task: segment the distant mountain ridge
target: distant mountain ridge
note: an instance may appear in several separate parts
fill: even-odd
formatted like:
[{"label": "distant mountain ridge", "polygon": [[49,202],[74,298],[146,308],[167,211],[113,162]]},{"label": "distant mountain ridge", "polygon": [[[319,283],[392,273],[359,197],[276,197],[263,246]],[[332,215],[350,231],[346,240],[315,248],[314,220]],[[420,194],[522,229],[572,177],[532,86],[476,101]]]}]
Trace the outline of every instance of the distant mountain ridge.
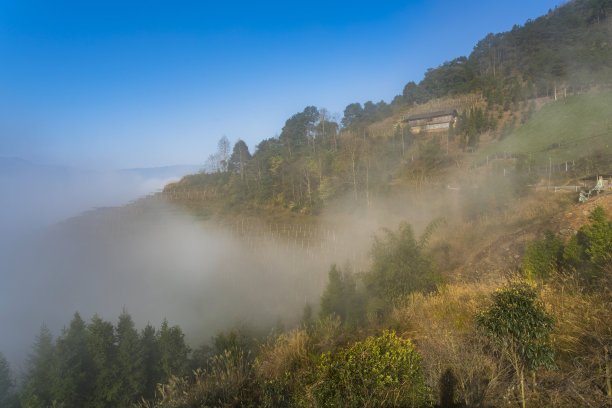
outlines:
[{"label": "distant mountain ridge", "polygon": [[160,178],[180,177],[187,174],[191,174],[199,172],[203,165],[184,165],[180,164],[178,165],[172,165],[156,167],[128,168],[118,170],[119,173],[126,174],[133,174],[149,178],[153,177]]},{"label": "distant mountain ridge", "polygon": [[0,196],[0,206],[3,210],[0,220],[0,227],[7,231],[30,230],[76,216],[93,208],[124,205],[134,200],[161,190],[166,184],[179,179],[185,175],[199,172],[200,166],[194,165],[175,165],[145,168],[136,168],[113,170],[92,170],[68,166],[41,164],[18,157],[0,157],[0,190],[8,193]]}]

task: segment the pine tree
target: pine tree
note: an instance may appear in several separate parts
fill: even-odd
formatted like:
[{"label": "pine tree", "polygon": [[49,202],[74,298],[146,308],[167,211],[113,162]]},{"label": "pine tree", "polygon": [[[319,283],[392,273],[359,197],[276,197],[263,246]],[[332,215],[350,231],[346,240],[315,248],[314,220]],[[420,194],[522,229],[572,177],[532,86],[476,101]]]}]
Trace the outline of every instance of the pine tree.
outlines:
[{"label": "pine tree", "polygon": [[155,329],[151,324],[147,324],[141,333],[140,338],[142,350],[144,377],[143,382],[143,397],[146,399],[150,399],[154,397],[157,383],[159,382],[161,373],[159,368],[160,362],[160,353],[158,345],[158,337]]},{"label": "pine tree", "polygon": [[188,360],[189,348],[185,343],[183,333],[179,326],[175,326],[169,327],[167,320],[164,319],[161,326],[158,339],[158,345],[160,353],[160,359],[159,366],[161,373],[161,382],[166,382],[172,375],[181,377],[187,374],[189,364]]},{"label": "pine tree", "polygon": [[17,406],[16,396],[13,389],[14,385],[14,380],[11,374],[10,366],[8,362],[2,353],[0,353],[0,407],[10,407]]},{"label": "pine tree", "polygon": [[62,336],[58,339],[57,346],[58,370],[54,392],[58,402],[70,407],[81,407],[89,405],[93,398],[95,379],[95,373],[93,361],[88,346],[88,334],[86,324],[77,312],[72,320],[68,329],[64,329]]},{"label": "pine tree", "polygon": [[33,351],[28,360],[28,366],[25,378],[25,386],[20,397],[20,401],[23,407],[32,408],[43,408],[52,405],[54,400],[53,389],[54,381],[57,371],[57,362],[55,356],[55,348],[51,333],[47,327],[43,324],[33,346]]},{"label": "pine tree", "polygon": [[87,328],[88,334],[88,346],[92,359],[95,375],[95,379],[92,405],[96,407],[115,407],[119,398],[120,384],[118,377],[117,356],[117,349],[114,328],[112,323],[103,320],[96,314]]},{"label": "pine tree", "polygon": [[328,284],[321,298],[321,305],[320,316],[325,317],[334,314],[341,318],[344,323],[357,323],[359,319],[363,317],[364,313],[364,303],[362,297],[356,292],[356,283],[355,279],[351,274],[342,272],[336,265],[332,265],[329,272],[329,279]]},{"label": "pine tree", "polygon": [[141,342],[131,317],[124,308],[118,320],[117,331],[118,376],[121,384],[119,401],[121,406],[128,406],[136,401],[143,393],[145,376],[143,358],[143,351]]}]

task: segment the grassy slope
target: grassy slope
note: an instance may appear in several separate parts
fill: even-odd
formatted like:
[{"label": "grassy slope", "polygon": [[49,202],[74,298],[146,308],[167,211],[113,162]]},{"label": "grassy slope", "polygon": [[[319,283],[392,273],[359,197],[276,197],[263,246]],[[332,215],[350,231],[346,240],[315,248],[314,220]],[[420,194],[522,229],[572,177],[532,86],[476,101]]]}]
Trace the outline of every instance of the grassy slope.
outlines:
[{"label": "grassy slope", "polygon": [[536,163],[548,163],[549,156],[554,164],[575,160],[597,153],[612,157],[612,92],[591,93],[573,96],[547,104],[522,126],[513,133],[500,142],[484,147],[476,159],[476,164],[486,160],[486,155],[490,156],[496,153],[529,154]]}]

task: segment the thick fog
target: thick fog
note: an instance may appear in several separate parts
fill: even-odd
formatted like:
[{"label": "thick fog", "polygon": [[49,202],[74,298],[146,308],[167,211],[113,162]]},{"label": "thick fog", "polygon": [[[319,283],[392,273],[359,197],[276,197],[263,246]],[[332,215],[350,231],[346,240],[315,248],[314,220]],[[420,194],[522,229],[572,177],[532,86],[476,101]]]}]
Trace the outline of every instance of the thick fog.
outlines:
[{"label": "thick fog", "polygon": [[[88,303],[70,302],[71,285],[78,279],[85,279],[86,273],[74,271],[78,260],[64,259],[65,265],[59,265],[62,254],[59,242],[49,235],[50,228],[67,219],[99,207],[124,205],[140,197],[160,190],[167,183],[178,179],[184,174],[197,171],[197,166],[175,166],[145,169],[130,169],[114,171],[97,171],[58,166],[42,165],[17,158],[0,158],[0,323],[3,328],[0,338],[0,352],[8,356],[14,362],[22,357],[23,344],[31,344],[38,329],[33,332],[27,327],[38,326],[49,318],[49,323],[55,321],[51,314],[44,315],[43,311],[57,311],[57,321],[66,324],[74,311],[87,307]],[[53,292],[60,293],[68,290],[69,297],[52,297]],[[64,304],[74,309],[60,318]],[[53,250],[58,251],[51,260],[50,254]],[[75,235],[72,241],[80,239]],[[47,304],[38,300],[46,299]],[[73,254],[64,253],[67,257]]]},{"label": "thick fog", "polygon": [[3,284],[0,290],[0,321],[6,329],[1,340],[0,349],[15,359],[25,356],[43,321],[56,334],[69,322],[74,312],[78,310],[86,320],[96,313],[114,322],[125,306],[140,327],[149,322],[158,327],[165,316],[171,324],[180,324],[192,345],[200,344],[221,330],[238,325],[256,328],[270,328],[279,320],[287,324],[294,323],[306,302],[316,301],[325,282],[328,262],[305,249],[301,237],[290,242],[275,240],[269,232],[267,236],[240,237],[230,228],[221,228],[194,219],[160,200],[149,199],[118,209],[100,209],[56,225],[13,245],[2,257]]},{"label": "thick fog", "polygon": [[[66,192],[68,199],[50,193],[61,189],[62,183],[39,185],[33,182],[24,188],[23,209],[16,206],[19,196],[13,197],[5,209],[26,218],[34,210],[46,211],[46,225],[20,235],[4,233],[0,257],[1,284],[0,289],[0,323],[5,330],[0,338],[0,349],[9,359],[14,367],[21,367],[43,322],[58,336],[77,310],[86,321],[96,313],[114,322],[125,306],[141,329],[148,321],[158,328],[164,318],[182,328],[191,346],[200,345],[222,330],[242,325],[264,333],[280,321],[288,327],[297,322],[306,303],[317,306],[332,262],[357,272],[366,268],[373,235],[383,227],[395,229],[399,222],[408,220],[419,231],[432,219],[457,213],[456,192],[440,186],[434,191],[407,191],[391,199],[373,200],[367,206],[363,200],[354,201],[351,194],[330,206],[316,224],[308,225],[259,223],[252,219],[239,218],[219,224],[198,219],[177,205],[159,196],[144,198],[124,206],[92,209],[98,206],[77,199],[92,194],[88,199],[102,203],[106,196],[116,200],[130,185],[131,172],[126,172],[104,186],[86,186],[81,191]],[[60,214],[74,213],[87,208],[91,209],[80,216],[60,218]],[[134,192],[148,192],[144,186],[134,187]],[[107,196],[99,195],[106,189]]]}]

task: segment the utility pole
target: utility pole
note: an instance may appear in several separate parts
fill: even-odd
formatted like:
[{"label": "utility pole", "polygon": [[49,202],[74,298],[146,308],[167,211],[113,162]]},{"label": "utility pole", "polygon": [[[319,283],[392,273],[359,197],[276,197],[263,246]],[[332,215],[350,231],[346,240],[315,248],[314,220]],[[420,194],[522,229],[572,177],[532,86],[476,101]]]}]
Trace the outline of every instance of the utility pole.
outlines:
[{"label": "utility pole", "polygon": [[552,160],[550,156],[549,157],[549,173],[548,186],[548,190],[550,190],[551,177],[552,167]]},{"label": "utility pole", "polygon": [[405,157],[405,149],[404,132],[404,127],[400,125],[401,130],[402,134],[402,159],[406,158]]}]

